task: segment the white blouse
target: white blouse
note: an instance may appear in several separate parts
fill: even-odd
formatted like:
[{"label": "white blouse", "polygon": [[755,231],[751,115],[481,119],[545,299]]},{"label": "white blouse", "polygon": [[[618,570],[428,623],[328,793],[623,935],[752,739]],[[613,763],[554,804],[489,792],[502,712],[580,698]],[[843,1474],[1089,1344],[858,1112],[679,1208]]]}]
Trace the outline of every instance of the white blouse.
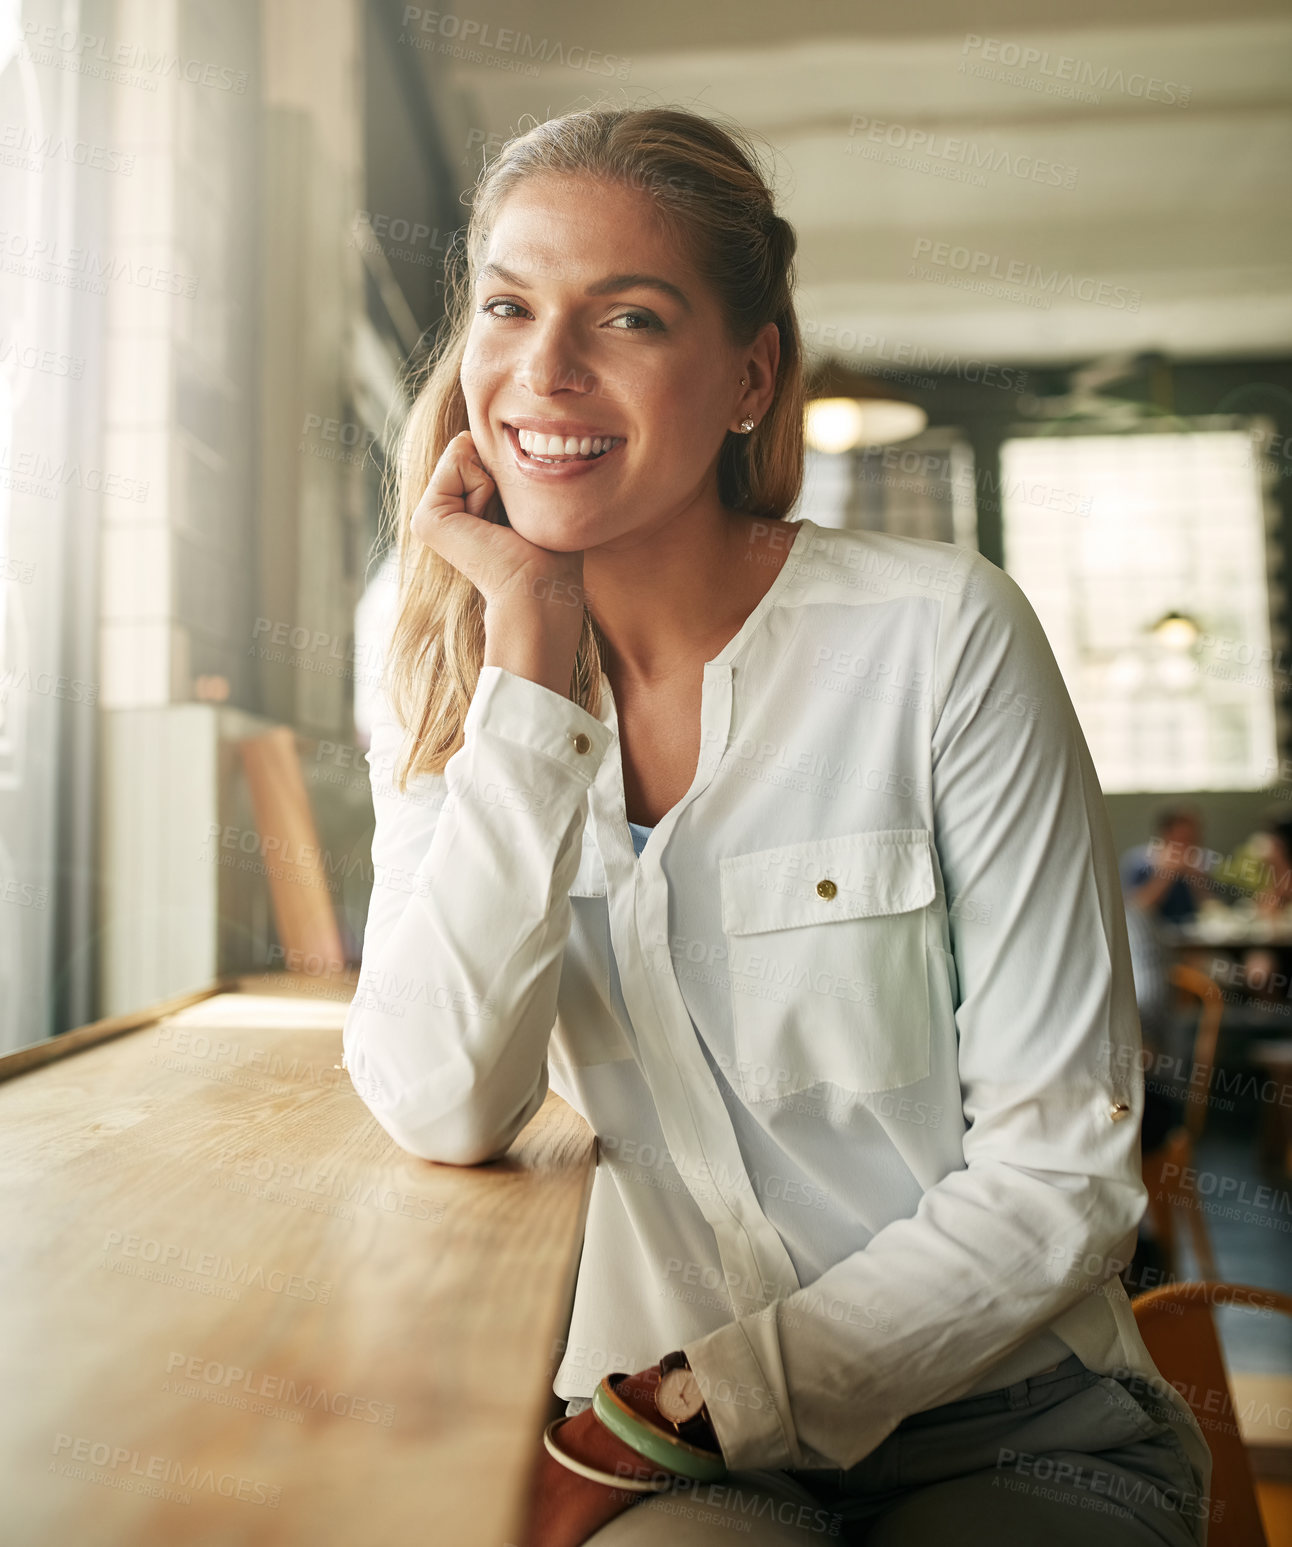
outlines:
[{"label": "white blouse", "polygon": [[465,742],[440,776],[391,784],[403,734],[381,694],[371,745],[375,874],[358,989],[344,1021],[345,1061],[360,1097],[399,1146],[428,1160],[471,1165],[502,1155],[553,1088],[596,1132],[599,1152],[571,1321],[553,1386],[561,1398],[588,1397],[606,1372],[636,1370],[681,1347],[695,1370],[729,1468],[852,1467],[910,1413],[1022,1379],[1075,1352],[1092,1371],[1140,1375],[1180,1409],[1180,1435],[1206,1480],[1211,1462],[1196,1421],[1150,1362],[1116,1269],[1129,1258],[1146,1197],[1139,1166],[1140,1035],[1118,871],[1101,790],[1061,675],[1037,618],[1016,582],[976,552],[944,543],[800,522],[770,524],[788,556],[738,633],[704,669],[699,762],[692,785],[635,854],[626,817],[614,695],[605,677],[600,716],[503,667],[483,667],[465,722]]}]

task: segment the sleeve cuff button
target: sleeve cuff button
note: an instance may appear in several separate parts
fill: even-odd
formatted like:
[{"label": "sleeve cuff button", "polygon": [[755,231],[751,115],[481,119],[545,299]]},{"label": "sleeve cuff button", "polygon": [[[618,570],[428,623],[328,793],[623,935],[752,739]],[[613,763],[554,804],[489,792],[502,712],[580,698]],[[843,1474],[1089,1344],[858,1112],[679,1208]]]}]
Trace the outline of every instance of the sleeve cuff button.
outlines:
[{"label": "sleeve cuff button", "polygon": [[1110,1105],[1108,1109],[1108,1116],[1111,1121],[1119,1121],[1130,1115],[1131,1109],[1127,1103],[1121,1102],[1115,1102]]},{"label": "sleeve cuff button", "polygon": [[591,741],[588,735],[582,731],[572,735],[572,740],[575,751],[581,754],[587,753],[590,749],[591,745]]}]

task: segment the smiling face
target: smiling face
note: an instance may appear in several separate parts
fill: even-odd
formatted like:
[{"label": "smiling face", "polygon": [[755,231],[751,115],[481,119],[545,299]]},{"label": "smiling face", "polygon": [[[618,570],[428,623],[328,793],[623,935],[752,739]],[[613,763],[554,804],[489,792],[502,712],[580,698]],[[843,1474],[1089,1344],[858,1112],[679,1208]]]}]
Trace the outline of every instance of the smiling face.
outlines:
[{"label": "smiling face", "polygon": [[717,504],[716,466],[723,438],[738,420],[747,355],[729,339],[716,295],[659,222],[649,196],[621,185],[545,173],[525,181],[504,198],[492,227],[474,293],[475,307],[461,370],[470,430],[483,462],[494,478],[511,525],[530,541],[554,551],[587,550],[648,529],[701,501]]}]

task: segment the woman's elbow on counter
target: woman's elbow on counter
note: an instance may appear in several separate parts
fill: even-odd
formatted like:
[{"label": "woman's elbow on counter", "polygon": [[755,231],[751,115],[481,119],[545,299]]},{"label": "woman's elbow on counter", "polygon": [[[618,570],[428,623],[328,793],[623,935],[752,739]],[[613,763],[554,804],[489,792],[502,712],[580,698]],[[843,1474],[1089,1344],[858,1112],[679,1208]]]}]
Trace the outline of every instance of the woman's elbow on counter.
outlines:
[{"label": "woman's elbow on counter", "polygon": [[548,1091],[546,1063],[536,1086],[518,1110],[505,1117],[489,1110],[474,1092],[431,1115],[425,1092],[404,1094],[392,1100],[387,1093],[365,1088],[365,1072],[362,1067],[352,1070],[352,1080],[361,1099],[379,1125],[400,1148],[419,1159],[456,1166],[477,1166],[501,1158],[543,1103]]}]

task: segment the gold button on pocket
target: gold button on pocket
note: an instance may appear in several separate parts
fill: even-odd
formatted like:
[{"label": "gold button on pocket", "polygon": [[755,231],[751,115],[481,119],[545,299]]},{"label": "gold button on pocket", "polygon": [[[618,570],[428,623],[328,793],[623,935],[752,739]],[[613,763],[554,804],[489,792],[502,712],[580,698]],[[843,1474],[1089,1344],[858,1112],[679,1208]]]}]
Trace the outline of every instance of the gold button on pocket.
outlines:
[{"label": "gold button on pocket", "polygon": [[929,1075],[931,954],[926,943],[928,908],[936,893],[928,829],[872,829],[728,857],[720,861],[722,922],[727,944],[734,1050],[733,1084],[748,1102],[773,1100],[827,1081],[854,1097],[914,1083]]},{"label": "gold button on pocket", "polygon": [[1118,1102],[1110,1105],[1108,1109],[1108,1116],[1111,1121],[1119,1121],[1124,1119],[1130,1115],[1131,1109],[1130,1105],[1126,1103]]},{"label": "gold button on pocket", "polygon": [[581,754],[587,753],[590,749],[592,744],[588,735],[582,731],[572,735],[572,739],[575,751]]}]

